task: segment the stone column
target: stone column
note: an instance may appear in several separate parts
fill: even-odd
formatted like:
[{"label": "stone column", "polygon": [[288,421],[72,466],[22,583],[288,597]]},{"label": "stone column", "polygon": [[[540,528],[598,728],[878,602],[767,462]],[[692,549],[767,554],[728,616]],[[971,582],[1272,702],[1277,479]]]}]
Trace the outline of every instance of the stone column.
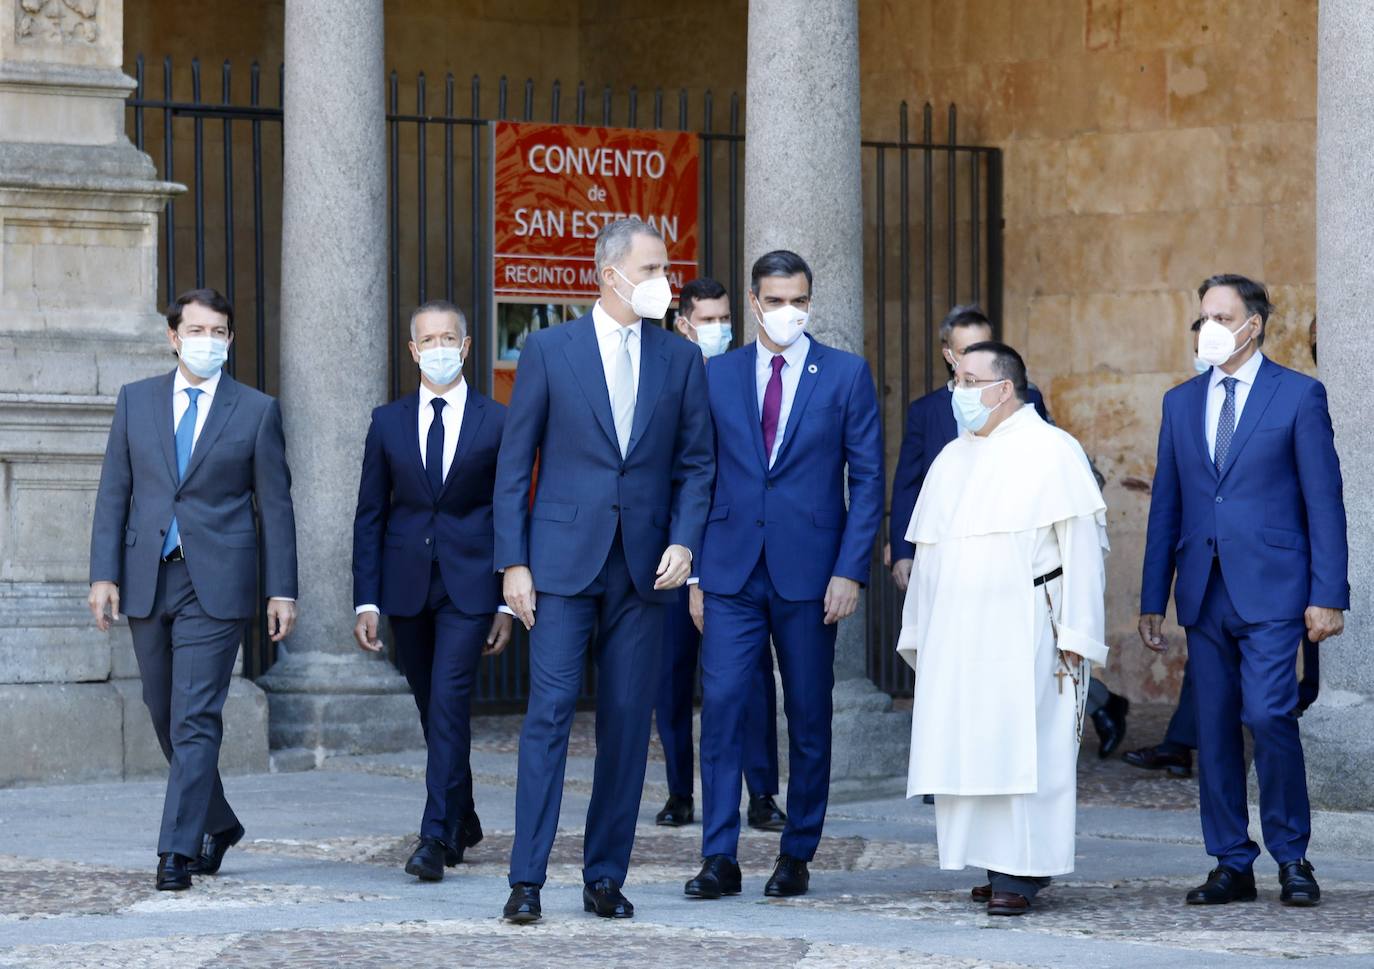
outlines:
[{"label": "stone column", "polygon": [[[801,253],[814,270],[815,322],[811,330],[823,343],[862,355],[864,351],[863,255],[860,127],[858,10],[856,0],[819,0],[805,5],[804,14],[793,0],[753,0],[749,3],[745,162],[745,274],[759,254],[782,247]],[[905,774],[910,716],[891,712],[891,699],[873,685],[866,675],[863,601],[857,614],[840,625],[837,647],[832,788],[872,789],[872,780]],[[756,320],[745,321],[752,334]],[[880,572],[873,581],[887,581]]]},{"label": "stone column", "polygon": [[386,659],[362,652],[352,640],[352,528],[363,443],[372,408],[386,401],[388,364],[386,184],[382,0],[287,0],[285,11],[285,70],[282,274],[281,395],[297,522],[300,598],[298,627],[280,650],[278,662],[259,682],[269,691],[273,748],[305,748],[316,755],[423,747],[416,711],[403,679]]},{"label": "stone column", "polygon": [[1374,635],[1374,449],[1374,393],[1369,376],[1374,370],[1374,345],[1370,341],[1368,318],[1374,299],[1374,176],[1367,162],[1374,156],[1374,21],[1364,0],[1323,0],[1319,8],[1317,138],[1317,263],[1320,377],[1327,386],[1345,487],[1352,595],[1344,636],[1321,645],[1322,696],[1301,719],[1311,792],[1315,805],[1334,809],[1367,810],[1374,798],[1374,667],[1369,662],[1369,644]]},{"label": "stone column", "polygon": [[[0,785],[135,776],[167,769],[144,708],[127,624],[99,634],[85,606],[92,505],[116,393],[124,383],[172,369],[156,298],[158,213],[181,186],[159,181],[152,162],[125,137],[125,99],[136,85],[122,73],[123,0],[76,3],[0,0],[0,549],[0,736],[7,739],[0,760]],[[267,766],[266,703],[260,690],[236,677],[225,710],[225,742],[221,763],[226,770],[261,769]]]}]

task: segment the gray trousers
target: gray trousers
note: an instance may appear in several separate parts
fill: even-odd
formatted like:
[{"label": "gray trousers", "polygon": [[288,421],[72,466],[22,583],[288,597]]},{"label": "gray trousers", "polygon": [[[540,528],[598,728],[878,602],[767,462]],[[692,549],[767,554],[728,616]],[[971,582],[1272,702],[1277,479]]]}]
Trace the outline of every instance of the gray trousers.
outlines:
[{"label": "gray trousers", "polygon": [[988,870],[989,883],[993,892],[1009,892],[1025,896],[1028,901],[1034,900],[1039,891],[1051,883],[1051,878],[1045,877],[1012,875],[1004,873]]},{"label": "gray trousers", "polygon": [[172,852],[192,858],[200,853],[203,836],[234,828],[239,822],[226,800],[217,766],[223,731],[222,714],[243,629],[243,620],[221,620],[208,616],[200,606],[184,562],[162,563],[152,611],[146,619],[129,619],[135,653],[141,673],[143,696],[156,734],[170,767],[157,850],[159,854]]}]

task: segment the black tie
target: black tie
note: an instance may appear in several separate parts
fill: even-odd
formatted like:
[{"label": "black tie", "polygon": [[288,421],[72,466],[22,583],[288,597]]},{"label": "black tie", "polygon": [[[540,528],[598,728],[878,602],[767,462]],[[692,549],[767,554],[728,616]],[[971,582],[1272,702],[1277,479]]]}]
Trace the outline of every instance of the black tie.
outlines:
[{"label": "black tie", "polygon": [[442,411],[446,403],[443,398],[435,397],[431,402],[434,413],[427,437],[426,458],[426,470],[435,500],[437,500],[443,488],[444,430]]}]

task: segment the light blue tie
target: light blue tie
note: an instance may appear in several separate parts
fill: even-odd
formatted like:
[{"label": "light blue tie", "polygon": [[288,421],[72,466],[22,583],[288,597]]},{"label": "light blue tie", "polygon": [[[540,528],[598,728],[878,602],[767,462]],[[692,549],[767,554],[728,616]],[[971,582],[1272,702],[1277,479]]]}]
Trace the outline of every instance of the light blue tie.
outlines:
[{"label": "light blue tie", "polygon": [[631,435],[635,410],[636,395],[633,377],[633,370],[628,341],[633,332],[629,327],[622,326],[620,330],[620,346],[614,358],[612,397],[613,417],[620,450],[623,458],[627,453],[629,440]]},{"label": "light blue tie", "polygon": [[[184,477],[193,449],[195,429],[198,415],[197,398],[204,392],[196,388],[185,388],[190,402],[175,430],[175,443],[178,473],[178,484]],[[164,558],[179,546],[180,540],[178,523],[174,515],[168,528],[161,553]]]},{"label": "light blue tie", "polygon": [[1214,463],[1218,474],[1223,471],[1234,433],[1236,420],[1235,413],[1235,389],[1238,378],[1226,377],[1222,381],[1225,392],[1224,402],[1219,416],[1214,448]]}]

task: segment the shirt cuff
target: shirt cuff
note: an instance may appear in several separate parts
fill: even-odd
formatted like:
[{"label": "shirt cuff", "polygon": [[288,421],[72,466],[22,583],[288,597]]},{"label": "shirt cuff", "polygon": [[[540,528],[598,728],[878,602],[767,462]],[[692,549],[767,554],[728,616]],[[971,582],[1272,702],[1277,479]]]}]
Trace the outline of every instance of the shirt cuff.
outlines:
[{"label": "shirt cuff", "polygon": [[366,612],[381,613],[377,605],[370,603],[356,606],[355,613],[357,615],[361,615]]},{"label": "shirt cuff", "polygon": [[698,585],[700,581],[699,577],[694,576],[687,579],[686,584],[690,586]]},{"label": "shirt cuff", "polygon": [[293,597],[288,597],[274,596],[267,598],[269,602],[275,601],[286,602],[291,602],[293,603],[297,600]]},{"label": "shirt cuff", "polygon": [[501,603],[498,607],[497,612],[503,614],[514,616],[516,614],[506,605]]}]

